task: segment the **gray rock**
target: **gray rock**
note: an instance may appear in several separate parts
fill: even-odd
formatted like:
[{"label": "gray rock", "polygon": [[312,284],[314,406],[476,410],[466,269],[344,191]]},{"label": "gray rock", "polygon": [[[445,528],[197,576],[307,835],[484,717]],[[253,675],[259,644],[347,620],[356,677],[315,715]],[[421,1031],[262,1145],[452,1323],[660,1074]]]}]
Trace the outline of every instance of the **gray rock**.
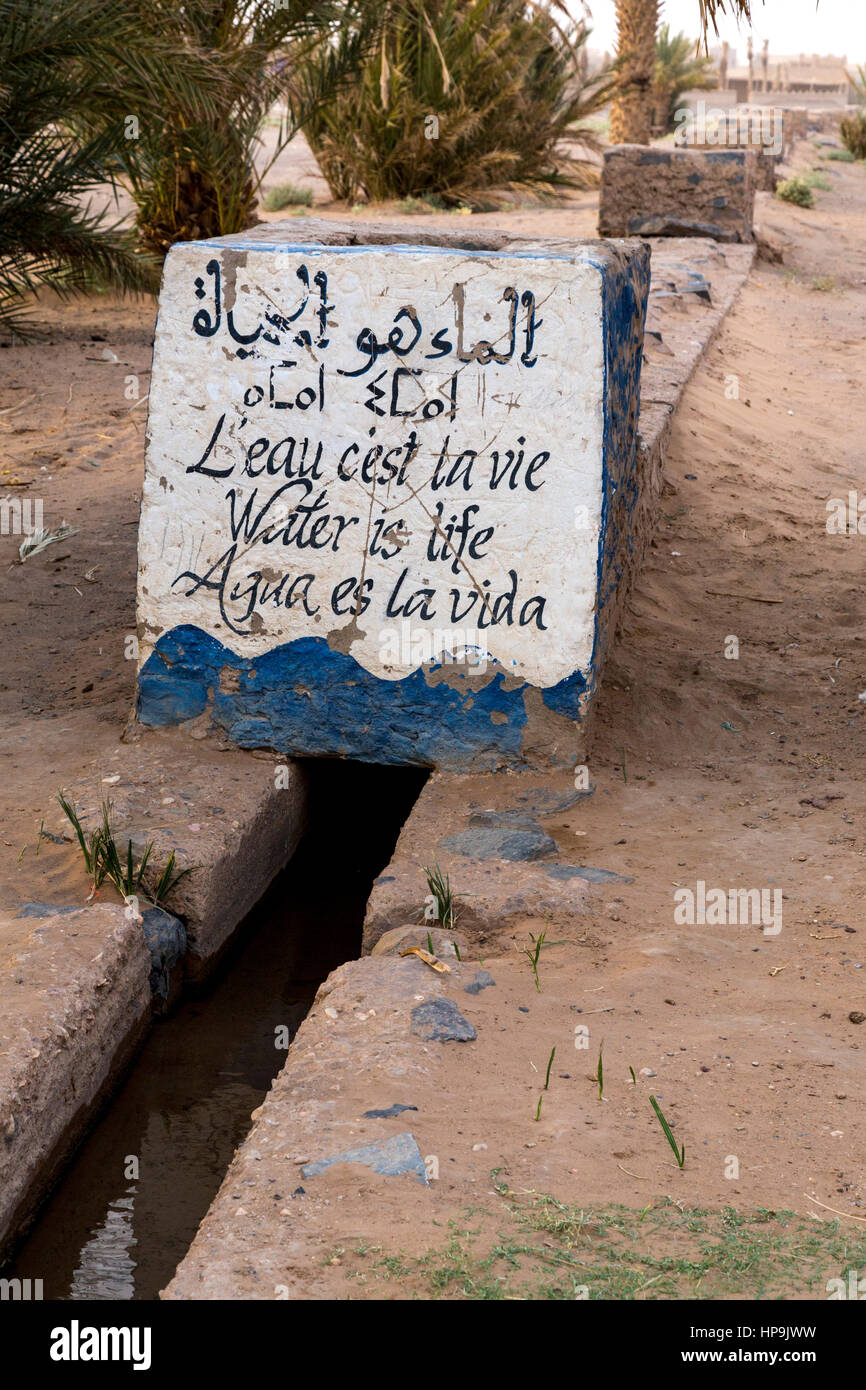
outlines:
[{"label": "gray rock", "polygon": [[411,1012],[411,1032],[427,1041],[471,1041],[477,1038],[476,1030],[460,1013],[455,1003],[446,997],[433,1000],[429,1000],[415,1007]]},{"label": "gray rock", "polygon": [[556,842],[538,827],[524,829],[508,825],[476,826],[449,837],[440,842],[442,848],[452,853],[479,860],[501,859],[511,861],[533,861],[558,852]]},{"label": "gray rock", "polygon": [[429,1186],[425,1165],[416,1141],[411,1132],[404,1132],[391,1138],[338,1153],[304,1165],[301,1170],[303,1177],[309,1179],[338,1164],[355,1163],[370,1167],[376,1173],[387,1176],[410,1175],[423,1184]]},{"label": "gray rock", "polygon": [[15,918],[44,918],[76,912],[82,910],[83,905],[56,905],[32,901],[20,904],[19,909],[15,914]]},{"label": "gray rock", "polygon": [[152,993],[164,999],[168,998],[170,973],[186,951],[187,939],[185,927],[179,919],[159,908],[147,908],[142,914],[142,927],[151,957],[152,962],[149,980]]},{"label": "gray rock", "polygon": [[362,1118],[372,1119],[381,1118],[393,1118],[406,1111],[417,1111],[418,1107],[413,1105],[407,1105],[396,1103],[386,1109],[373,1109],[363,1113]]},{"label": "gray rock", "polygon": [[672,216],[651,215],[634,217],[628,220],[627,235],[682,237],[687,236],[707,237],[724,242],[736,242],[743,239],[734,229],[715,223],[693,221]]},{"label": "gray rock", "polygon": [[465,992],[475,995],[479,994],[482,989],[495,985],[495,981],[490,973],[485,970],[479,970],[475,975],[472,981],[465,986]]},{"label": "gray rock", "polygon": [[575,789],[563,794],[544,787],[535,788],[532,792],[519,795],[516,800],[526,803],[524,810],[535,816],[545,816],[560,813],[584,799],[593,795],[596,787],[592,784],[584,789]]},{"label": "gray rock", "polygon": [[468,822],[470,827],[503,827],[536,830],[541,830],[533,814],[528,809],[510,809],[505,811],[485,810],[471,814]]},{"label": "gray rock", "polygon": [[561,880],[579,877],[596,884],[607,883],[634,883],[633,877],[621,875],[615,872],[588,866],[555,865],[547,869],[547,873],[552,877]]}]

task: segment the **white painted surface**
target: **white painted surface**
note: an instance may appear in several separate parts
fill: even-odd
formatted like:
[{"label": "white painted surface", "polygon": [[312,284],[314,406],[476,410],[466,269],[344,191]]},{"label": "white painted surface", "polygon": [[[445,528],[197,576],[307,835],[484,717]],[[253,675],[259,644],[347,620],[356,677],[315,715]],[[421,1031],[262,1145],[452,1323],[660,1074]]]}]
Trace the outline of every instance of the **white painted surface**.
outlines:
[{"label": "white painted surface", "polygon": [[[360,250],[227,248],[199,243],[174,248],[166,264],[154,354],[139,556],[139,615],[142,663],[163,631],[185,624],[196,625],[239,654],[251,656],[306,636],[326,637],[378,677],[403,677],[458,633],[482,644],[506,669],[538,686],[548,687],[589,663],[592,647],[602,475],[603,373],[601,273],[582,259],[463,254],[422,248]],[[464,356],[486,340],[502,355],[510,351],[512,301],[502,298],[507,289],[536,296],[535,367],[522,364],[529,308],[518,302],[514,351],[507,361],[456,360],[458,304],[464,295]],[[421,326],[417,344],[403,357],[388,348],[362,376],[347,376],[370,358],[355,342],[366,327],[384,344],[405,307]],[[443,538],[434,531],[439,502],[444,525],[470,507],[471,535],[493,528],[458,560],[438,557]],[[289,438],[307,442],[308,465],[321,445],[320,476],[303,492],[297,478],[252,471],[285,461]],[[490,624],[475,586],[494,597],[510,590],[509,570],[519,573],[512,623]],[[362,482],[359,464],[368,448],[381,443],[396,472],[410,451],[413,430],[417,443],[401,479],[380,466],[373,483]],[[367,410],[372,378],[386,394],[375,403],[388,409],[395,368],[414,373],[398,380],[397,406],[416,412],[401,419]],[[442,448],[441,477],[464,450],[476,450],[469,486],[435,486]],[[256,539],[232,541],[231,496],[238,517],[247,503],[263,518]],[[218,329],[208,336],[193,331],[194,316],[215,323],[214,274],[205,270],[211,260],[220,262],[221,310]],[[505,477],[492,488],[495,450],[502,470],[510,448],[525,458],[513,490]],[[344,583],[333,612],[333,591],[352,577],[368,584],[366,611],[352,615],[353,596]],[[321,344],[320,293],[313,277],[327,273],[327,346]],[[259,333],[246,359],[227,328],[230,307],[236,334]],[[432,590],[424,610],[407,615],[402,602],[424,588]],[[217,478],[195,470],[216,430],[218,436],[204,466],[226,472]],[[378,537],[403,542],[393,555],[371,554]],[[276,401],[314,398],[306,410],[271,405],[271,379]],[[327,547],[301,546],[317,517],[328,517],[315,534]],[[455,350],[430,360],[436,331]],[[417,332],[407,313],[400,321],[403,347]],[[423,403],[442,401],[442,413],[422,420]],[[301,310],[288,329],[267,321],[266,313],[288,318]],[[307,266],[311,293],[305,305],[299,267]],[[449,417],[455,375],[456,418]],[[306,330],[309,346],[292,341]],[[317,509],[305,518],[297,503]]]}]

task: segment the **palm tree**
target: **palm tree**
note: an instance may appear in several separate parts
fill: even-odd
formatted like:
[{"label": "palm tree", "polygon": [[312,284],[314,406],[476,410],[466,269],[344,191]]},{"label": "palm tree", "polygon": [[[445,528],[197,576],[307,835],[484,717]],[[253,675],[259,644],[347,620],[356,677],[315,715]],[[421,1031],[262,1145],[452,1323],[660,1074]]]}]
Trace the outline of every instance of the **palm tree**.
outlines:
[{"label": "palm tree", "polygon": [[[615,0],[618,35],[618,90],[611,107],[610,138],[612,144],[627,143],[648,144],[651,136],[653,109],[653,79],[656,51],[656,35],[659,13],[659,0]],[[698,0],[702,36],[706,47],[709,24],[717,31],[717,19],[720,15],[731,14],[751,22],[751,0]]]},{"label": "palm tree", "polygon": [[[340,79],[360,62],[383,0],[183,0],[125,0],[138,31],[138,48],[146,51],[166,37],[207,64],[213,77],[197,87],[179,79],[176,65],[144,73],[132,63],[121,63],[92,94],[93,125],[120,129],[129,114],[142,112],[134,139],[119,142],[117,176],[129,189],[136,204],[139,235],[145,248],[160,256],[175,242],[238,232],[255,222],[255,208],[261,180],[275,158],[319,103],[333,96]],[[258,163],[260,131],[266,116],[279,100],[283,113],[273,154],[267,164]]]},{"label": "palm tree", "polygon": [[0,328],[22,336],[31,330],[22,307],[27,296],[45,287],[64,294],[79,291],[98,283],[109,283],[127,290],[140,290],[155,283],[155,268],[136,256],[127,236],[118,227],[108,225],[106,214],[91,211],[88,200],[98,186],[109,183],[116,142],[112,132],[83,133],[77,124],[88,115],[93,84],[107,77],[128,49],[132,33],[124,0],[76,0],[75,5],[47,5],[44,0],[0,0],[0,315]]},{"label": "palm tree", "polygon": [[617,91],[611,106],[610,139],[612,144],[632,143],[648,144],[652,134],[653,84],[656,56],[656,35],[658,24],[659,0],[615,0],[618,38],[618,78]]},{"label": "palm tree", "polygon": [[[333,102],[322,106],[303,127],[334,196],[346,200],[427,197],[446,205],[498,206],[511,189],[546,191],[563,184],[582,186],[597,181],[597,166],[586,160],[585,151],[597,145],[597,137],[581,123],[610,98],[612,87],[609,72],[584,81],[580,67],[588,30],[554,14],[559,5],[526,5],[524,0],[401,0],[385,7],[376,41],[357,74]],[[566,144],[584,147],[568,154]]]},{"label": "palm tree", "polygon": [[717,87],[717,74],[711,60],[697,52],[695,42],[682,33],[671,35],[669,26],[666,22],[659,31],[653,89],[654,101],[653,126],[661,134],[672,128],[680,97],[687,90],[707,90]]}]

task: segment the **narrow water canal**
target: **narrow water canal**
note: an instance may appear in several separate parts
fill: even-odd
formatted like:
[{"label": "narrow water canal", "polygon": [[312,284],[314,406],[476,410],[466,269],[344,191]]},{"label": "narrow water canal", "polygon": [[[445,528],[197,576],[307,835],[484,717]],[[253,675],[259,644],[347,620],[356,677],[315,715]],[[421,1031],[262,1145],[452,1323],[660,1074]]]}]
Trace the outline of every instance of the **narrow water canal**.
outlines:
[{"label": "narrow water canal", "polygon": [[153,1299],[171,1278],[219,1186],[235,1149],[250,1129],[250,1112],[259,1105],[287,1054],[275,1046],[276,1030],[285,1025],[293,1037],[325,976],[342,962],[360,954],[362,920],[373,880],[390,858],[400,828],[423,784],[425,772],[335,761],[308,762],[311,784],[310,826],[298,852],[239,930],[233,949],[204,994],[181,1005],[170,1018],[156,1023],[127,1077],[58,1184],[5,1275],[42,1280],[44,1299]]}]

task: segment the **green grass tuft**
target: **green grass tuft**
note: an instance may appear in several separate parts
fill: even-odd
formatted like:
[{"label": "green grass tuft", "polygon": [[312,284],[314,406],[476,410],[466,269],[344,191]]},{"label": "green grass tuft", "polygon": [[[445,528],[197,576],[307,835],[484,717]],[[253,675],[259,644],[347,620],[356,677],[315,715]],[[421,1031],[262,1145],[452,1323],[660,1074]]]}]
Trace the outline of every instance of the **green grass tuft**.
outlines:
[{"label": "green grass tuft", "polygon": [[310,207],[313,202],[313,191],[309,188],[297,186],[289,182],[275,186],[269,190],[262,199],[262,204],[265,210],[270,212],[279,211],[289,207],[303,206]]},{"label": "green grass tuft", "polygon": [[394,1252],[362,1241],[334,1253],[358,1297],[469,1301],[552,1300],[778,1300],[803,1295],[822,1300],[828,1297],[827,1281],[866,1266],[866,1232],[850,1229],[837,1220],[821,1221],[788,1211],[682,1208],[668,1197],[658,1197],[640,1212],[615,1203],[596,1207],[570,1205],[542,1192],[512,1192],[493,1175],[493,1182],[502,1204],[495,1210],[474,1207],[461,1222],[452,1221],[444,1243],[420,1256]]},{"label": "green grass tuft", "polygon": [[800,207],[807,208],[813,207],[815,202],[813,191],[806,179],[800,176],[796,176],[778,183],[775,196],[782,200]]}]

